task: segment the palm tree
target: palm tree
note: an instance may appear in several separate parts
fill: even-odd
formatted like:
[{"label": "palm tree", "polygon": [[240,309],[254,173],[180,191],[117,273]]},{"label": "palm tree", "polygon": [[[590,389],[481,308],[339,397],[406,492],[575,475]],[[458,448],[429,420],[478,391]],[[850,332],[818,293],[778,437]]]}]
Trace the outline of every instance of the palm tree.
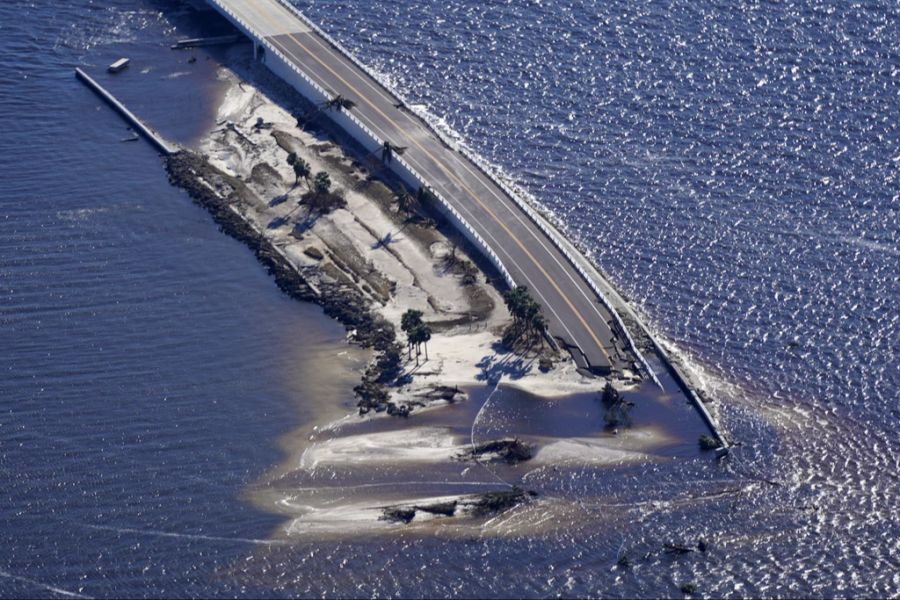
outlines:
[{"label": "palm tree", "polygon": [[415,200],[405,187],[401,184],[395,195],[395,198],[397,202],[399,211],[409,216],[412,212],[414,206]]},{"label": "palm tree", "polygon": [[294,152],[290,152],[287,157],[287,163],[292,166],[293,166],[297,159],[298,158],[296,153]]},{"label": "palm tree", "polygon": [[315,105],[309,110],[299,117],[297,117],[297,125],[302,128],[306,122],[308,122],[324,110],[335,109],[338,113],[342,110],[350,110],[357,106],[355,102],[337,93],[329,99],[319,104]]},{"label": "palm tree", "polygon": [[316,173],[313,185],[315,194],[318,195],[327,194],[331,188],[331,182],[330,177],[327,172],[321,171]]},{"label": "palm tree", "polygon": [[433,191],[429,188],[425,186],[421,186],[417,192],[417,200],[420,204],[425,205],[432,204],[436,201],[436,197]]},{"label": "palm tree", "polygon": [[321,104],[320,107],[325,110],[335,109],[337,112],[341,112],[342,109],[349,110],[353,109],[356,105],[356,103],[339,94],[337,94],[329,100]]},{"label": "palm tree", "polygon": [[538,335],[541,345],[542,350],[545,343],[545,339],[543,334],[547,324],[546,320],[539,310],[532,318],[531,322],[531,326],[534,332]]},{"label": "palm tree", "polygon": [[[310,187],[309,177],[311,173],[310,165],[303,159],[298,157],[293,153],[288,157],[288,161],[292,166],[295,177],[294,188],[298,183],[300,178],[304,179],[309,189]],[[293,156],[293,162],[291,162],[291,156]]]},{"label": "palm tree", "polygon": [[431,328],[427,324],[423,323],[416,329],[417,333],[417,339],[424,347],[426,362],[429,360],[427,349],[427,342],[431,340],[432,334]]},{"label": "palm tree", "polygon": [[381,157],[383,162],[390,163],[394,155],[401,155],[406,151],[406,147],[397,146],[388,141],[384,141],[381,150]]},{"label": "palm tree", "polygon": [[516,338],[521,338],[524,334],[540,333],[547,322],[541,314],[541,306],[532,298],[526,286],[518,286],[503,293],[504,301],[513,318],[513,332]]},{"label": "palm tree", "polygon": [[504,302],[513,318],[514,322],[514,328],[518,330],[527,305],[528,292],[526,286],[518,286],[503,293]]},{"label": "palm tree", "polygon": [[408,336],[410,343],[416,345],[416,355],[417,367],[419,364],[419,360],[420,346],[424,345],[426,360],[428,360],[427,343],[431,338],[432,332],[429,326],[423,322],[420,322],[408,332]]},{"label": "palm tree", "polygon": [[422,324],[421,317],[425,314],[421,311],[413,309],[409,309],[401,316],[401,329],[407,334],[408,352],[408,359],[411,360],[412,340],[411,332]]}]

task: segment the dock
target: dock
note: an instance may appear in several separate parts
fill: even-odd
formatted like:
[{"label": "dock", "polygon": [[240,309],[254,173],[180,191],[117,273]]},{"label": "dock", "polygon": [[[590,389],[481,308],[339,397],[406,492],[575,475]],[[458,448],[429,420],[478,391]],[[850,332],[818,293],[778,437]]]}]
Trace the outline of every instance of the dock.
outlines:
[{"label": "dock", "polygon": [[84,71],[80,68],[75,68],[76,77],[91,89],[124,118],[133,128],[147,139],[164,155],[170,155],[178,152],[180,148],[175,144],[168,141],[160,134],[147,125],[129,110],[117,99]]}]

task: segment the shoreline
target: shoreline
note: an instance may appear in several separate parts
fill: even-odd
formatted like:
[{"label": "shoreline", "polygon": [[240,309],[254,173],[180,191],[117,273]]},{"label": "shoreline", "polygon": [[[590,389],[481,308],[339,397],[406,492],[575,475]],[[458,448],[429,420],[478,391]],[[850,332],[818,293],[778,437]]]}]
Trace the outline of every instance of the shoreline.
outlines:
[{"label": "shoreline", "polygon": [[[324,127],[308,131],[297,129],[293,115],[229,68],[222,67],[222,75],[232,81],[219,113],[219,128],[210,134],[197,150],[187,150],[166,161],[172,183],[187,190],[196,202],[207,209],[224,232],[248,244],[285,293],[296,299],[314,302],[347,328],[350,340],[382,352],[396,341],[400,314],[409,307],[420,308],[435,332],[435,355],[444,356],[443,341],[447,338],[475,339],[480,350],[496,344],[509,316],[493,283],[499,278],[465,241],[457,239],[450,226],[440,224],[440,215],[418,206],[416,219],[402,219],[383,172],[373,175],[355,158],[346,154],[338,134]],[[296,202],[304,190],[304,184],[289,185],[285,159],[291,149],[318,169],[326,170],[348,199],[350,207],[315,217],[311,225]],[[560,393],[600,389],[605,380],[577,374],[570,356],[556,356],[551,375],[534,372],[517,384],[527,390],[539,380],[559,384]],[[478,383],[471,370],[444,375],[448,384]],[[477,281],[471,285],[462,285],[460,269],[469,269],[469,263],[477,269]],[[254,132],[254,125],[262,113],[274,119],[261,131]],[[454,245],[458,263],[449,268],[441,262]],[[228,117],[243,116],[244,123],[238,124]],[[536,365],[538,353],[527,357]],[[620,383],[638,383],[638,377]],[[382,246],[385,235],[393,238]],[[421,367],[440,359],[433,358]]]},{"label": "shoreline", "polygon": [[[495,282],[502,278],[425,205],[404,214],[397,205],[391,177],[328,124],[299,128],[297,116],[316,109],[244,55],[237,55],[218,71],[229,84],[219,107],[216,126],[193,151],[186,150],[166,160],[171,181],[209,211],[221,230],[248,245],[285,293],[296,299],[313,302],[345,326],[351,342],[374,352],[356,387],[356,409],[340,418],[326,418],[287,435],[281,444],[289,456],[250,489],[250,499],[261,507],[292,519],[276,535],[292,536],[304,531],[340,535],[393,530],[414,524],[471,527],[476,521],[490,523],[503,512],[544,503],[514,483],[522,473],[516,461],[509,462],[508,448],[539,470],[577,464],[597,467],[670,460],[668,448],[696,446],[696,432],[686,435],[656,427],[660,410],[684,414],[655,384],[627,370],[616,379],[583,376],[572,358],[543,347],[521,355],[504,348],[499,340],[510,318]],[[591,433],[578,436],[490,428],[475,435],[486,411],[508,408],[492,399],[499,393],[504,398],[533,397],[536,423],[573,403],[594,414]],[[286,157],[292,152],[310,164],[312,172],[326,171],[347,205],[315,216],[305,204],[307,184],[294,178]],[[646,398],[652,417],[613,433],[605,433],[599,393],[608,382],[630,397]],[[409,308],[421,310],[434,331],[425,361],[414,360],[398,342],[399,318]],[[444,482],[439,488],[373,479],[369,471],[387,468],[400,474],[425,468]],[[299,504],[290,500],[309,486],[321,485],[322,471],[333,473],[325,486],[341,496],[336,507],[329,495]],[[357,495],[369,486],[385,490],[401,485],[407,497]],[[538,369],[540,357],[552,359],[550,369]],[[489,514],[477,507],[496,502],[495,511]],[[511,470],[505,479],[496,475],[496,469]],[[448,513],[448,501],[460,509]],[[461,458],[464,447],[475,453]]]}]

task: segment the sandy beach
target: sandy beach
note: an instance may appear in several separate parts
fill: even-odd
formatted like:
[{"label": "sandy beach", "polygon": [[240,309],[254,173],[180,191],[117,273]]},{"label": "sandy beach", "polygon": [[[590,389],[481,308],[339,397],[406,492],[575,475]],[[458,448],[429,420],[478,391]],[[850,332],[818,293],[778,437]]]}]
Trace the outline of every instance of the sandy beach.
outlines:
[{"label": "sandy beach", "polygon": [[[581,374],[570,356],[541,343],[527,351],[511,352],[500,339],[511,318],[504,304],[497,274],[424,204],[404,212],[397,201],[398,188],[380,162],[327,127],[323,108],[310,106],[250,64],[237,63],[236,70],[221,68],[218,76],[228,84],[213,128],[189,161],[170,168],[174,179],[191,179],[195,197],[203,195],[225,230],[239,229],[285,290],[300,299],[317,302],[348,328],[347,340],[372,349],[372,358],[357,390],[357,399],[374,389],[387,393],[387,400],[351,400],[282,440],[287,458],[251,488],[251,500],[289,519],[278,535],[295,536],[307,533],[346,535],[438,524],[491,529],[499,515],[545,504],[538,493],[521,486],[530,473],[546,469],[589,468],[668,460],[667,449],[685,440],[649,421],[615,429],[605,426],[600,393],[609,382],[622,394],[637,394],[666,411],[668,399],[628,370],[615,379]],[[311,174],[328,173],[333,192],[345,200],[345,207],[319,212],[308,206],[309,182],[296,176],[287,157],[292,154],[309,165]],[[414,356],[401,332],[401,316],[409,309],[419,310],[432,331],[426,355]],[[386,383],[379,376],[379,364],[396,342],[403,351],[399,376]],[[527,419],[502,414],[529,406]],[[549,504],[565,511],[565,501]]]}]

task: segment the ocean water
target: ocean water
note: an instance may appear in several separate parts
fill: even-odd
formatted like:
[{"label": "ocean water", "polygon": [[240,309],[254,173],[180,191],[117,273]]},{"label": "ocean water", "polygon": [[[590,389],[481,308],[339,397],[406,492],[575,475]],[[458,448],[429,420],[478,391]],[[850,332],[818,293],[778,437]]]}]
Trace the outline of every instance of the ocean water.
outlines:
[{"label": "ocean water", "polygon": [[275,440],[308,417],[319,396],[336,403],[332,388],[348,398],[355,378],[321,382],[309,367],[322,362],[341,363],[345,331],[315,308],[283,296],[246,248],[218,232],[207,213],[170,185],[158,155],[145,143],[120,142],[130,136],[123,122],[73,77],[74,66],[86,66],[105,79],[104,66],[122,54],[134,60],[129,70],[109,84],[136,110],[173,138],[188,141],[209,124],[215,84],[202,53],[194,67],[185,63],[190,54],[170,52],[172,27],[187,16],[176,2],[3,2],[0,9],[0,122],[5,132],[0,147],[0,597],[237,595],[242,588],[216,574],[266,541],[281,520],[242,500],[242,492],[282,456]]},{"label": "ocean water", "polygon": [[[661,334],[704,376],[727,428],[742,445],[721,465],[698,461],[556,475],[536,472],[525,481],[551,498],[587,498],[553,528],[535,535],[271,541],[281,519],[252,507],[244,492],[282,457],[276,440],[330,403],[348,403],[353,371],[322,381],[317,365],[361,360],[343,344],[343,331],[314,308],[286,299],[242,246],[219,233],[207,215],[167,183],[160,161],[146,144],[119,141],[129,135],[120,120],[72,78],[72,68],[86,65],[167,136],[189,142],[212,123],[217,55],[196,51],[197,63],[166,48],[175,37],[197,33],[201,20],[180,2],[156,0],[11,1],[0,4],[0,395],[0,596],[238,595],[673,596],[687,582],[706,595],[895,595],[900,594],[898,468],[900,278],[900,182],[900,10],[895,3],[533,2],[296,2],[310,16],[553,212]],[[680,556],[662,550],[663,543],[691,543],[702,537],[711,550]],[[119,79],[102,75],[103,66],[122,55],[133,57],[132,67]],[[624,551],[632,566],[615,565]]]}]

